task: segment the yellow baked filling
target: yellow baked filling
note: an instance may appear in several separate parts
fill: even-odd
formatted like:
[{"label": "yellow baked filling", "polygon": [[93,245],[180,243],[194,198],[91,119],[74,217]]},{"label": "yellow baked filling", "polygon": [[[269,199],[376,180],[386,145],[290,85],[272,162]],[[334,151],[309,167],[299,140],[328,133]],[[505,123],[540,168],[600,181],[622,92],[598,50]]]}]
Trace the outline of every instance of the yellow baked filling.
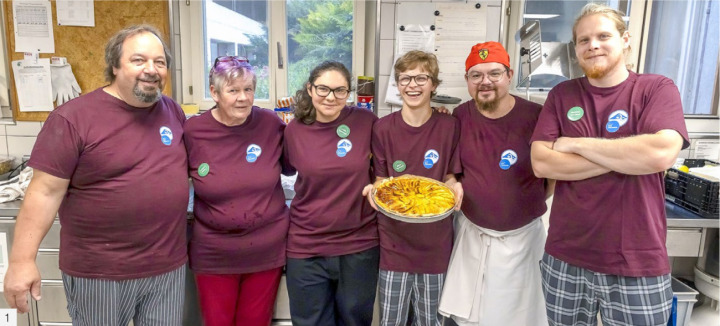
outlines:
[{"label": "yellow baked filling", "polygon": [[423,217],[436,216],[445,213],[455,206],[454,193],[445,184],[435,180],[427,178],[415,176],[406,175],[399,177],[386,179],[377,187],[374,196],[375,203],[383,210],[390,213],[407,217]]}]

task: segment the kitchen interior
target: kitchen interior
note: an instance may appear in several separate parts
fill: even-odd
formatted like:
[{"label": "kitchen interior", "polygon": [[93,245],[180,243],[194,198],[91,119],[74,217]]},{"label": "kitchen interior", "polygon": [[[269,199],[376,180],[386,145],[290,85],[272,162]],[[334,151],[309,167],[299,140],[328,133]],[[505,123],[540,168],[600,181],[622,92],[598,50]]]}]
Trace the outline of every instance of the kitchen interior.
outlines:
[{"label": "kitchen interior", "polygon": [[[718,52],[720,2],[708,0],[687,1],[611,0],[604,2],[625,12],[631,37],[631,52],[626,65],[636,72],[661,74],[673,79],[681,91],[686,122],[691,140],[690,147],[682,151],[677,166],[666,173],[667,249],[673,277],[673,289],[678,297],[678,325],[693,326],[719,325],[720,288],[718,260],[718,189],[719,179],[693,173],[720,161],[720,125],[718,116],[720,56]],[[454,56],[465,57],[470,44],[494,40],[502,43],[508,50],[515,75],[511,92],[515,95],[542,104],[551,88],[562,81],[582,76],[573,49],[571,27],[575,16],[587,1],[538,1],[506,0],[494,1],[369,0],[353,2],[352,73],[359,93],[348,101],[368,104],[380,118],[402,107],[394,98],[392,68],[395,54],[410,41],[418,40],[407,35],[413,32],[432,39],[441,64],[441,77],[445,82],[433,104],[451,109],[470,98],[462,79],[463,67]],[[285,1],[223,1],[169,0],[144,2],[166,32],[175,58],[169,87],[164,92],[191,110],[207,110],[213,103],[206,93],[206,65],[220,53],[253,57],[241,46],[248,43],[248,34],[265,37],[269,85],[273,85],[265,98],[256,98],[256,105],[273,109],[278,101],[294,93],[283,64],[287,62],[289,48],[284,11],[287,6]],[[21,112],[12,82],[10,62],[24,57],[10,47],[13,9],[11,0],[1,5],[3,22],[0,74],[0,155],[7,158],[10,170],[20,166],[28,159],[47,112]],[[60,223],[56,221],[40,248],[37,259],[42,277],[42,301],[33,301],[30,313],[18,316],[18,325],[70,325],[58,263]],[[21,199],[0,203],[0,270],[5,271]],[[186,282],[185,325],[201,325],[193,279],[190,271]],[[278,293],[272,325],[291,325],[284,277]],[[101,6],[116,6],[132,12],[133,1],[96,1],[96,28],[102,28]],[[288,203],[293,197],[292,178],[284,178]],[[473,23],[471,32],[450,21],[464,19]],[[82,80],[83,62],[72,62],[78,80]],[[57,31],[71,34],[77,31],[56,26]],[[101,74],[102,66],[93,63],[91,69]],[[72,53],[57,51],[53,55],[71,57]],[[135,18],[142,20],[144,13],[137,10]],[[188,207],[188,218],[192,220],[191,201]],[[0,308],[8,307],[1,299]]]}]

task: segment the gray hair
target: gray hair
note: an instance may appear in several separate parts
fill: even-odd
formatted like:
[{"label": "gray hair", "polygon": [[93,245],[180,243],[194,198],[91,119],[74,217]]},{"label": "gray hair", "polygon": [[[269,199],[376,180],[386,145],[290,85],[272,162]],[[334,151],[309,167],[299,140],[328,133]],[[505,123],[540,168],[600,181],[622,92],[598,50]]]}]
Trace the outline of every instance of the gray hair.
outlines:
[{"label": "gray hair", "polygon": [[150,33],[156,36],[162,44],[166,61],[166,64],[169,70],[172,63],[172,56],[168,47],[157,29],[149,25],[143,24],[130,26],[120,31],[110,38],[105,49],[105,57],[106,67],[104,72],[105,80],[111,83],[115,80],[116,77],[113,71],[113,68],[120,68],[120,59],[122,55],[122,48],[124,41],[130,37],[143,33]]}]

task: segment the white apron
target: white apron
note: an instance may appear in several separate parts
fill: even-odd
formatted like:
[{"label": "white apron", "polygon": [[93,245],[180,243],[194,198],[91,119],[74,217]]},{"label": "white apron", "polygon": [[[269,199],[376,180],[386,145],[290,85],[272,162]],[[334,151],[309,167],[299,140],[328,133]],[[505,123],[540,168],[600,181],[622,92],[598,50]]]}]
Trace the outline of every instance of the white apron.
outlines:
[{"label": "white apron", "polygon": [[546,237],[546,233],[541,218],[537,218],[527,225],[515,230],[501,232],[479,227],[471,222],[461,212],[456,216],[455,225],[456,234],[454,246],[438,311],[444,316],[453,318],[458,325],[505,325],[548,326],[544,297],[542,290],[539,262],[542,258]]}]

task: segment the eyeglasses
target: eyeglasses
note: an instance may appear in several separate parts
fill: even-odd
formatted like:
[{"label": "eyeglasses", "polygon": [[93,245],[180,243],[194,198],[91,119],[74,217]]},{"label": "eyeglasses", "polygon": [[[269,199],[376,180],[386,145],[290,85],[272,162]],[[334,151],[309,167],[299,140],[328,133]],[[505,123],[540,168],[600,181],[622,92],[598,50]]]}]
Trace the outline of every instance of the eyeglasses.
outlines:
[{"label": "eyeglasses", "polygon": [[247,58],[239,56],[220,56],[215,59],[213,66],[213,68],[216,67],[219,62],[231,62],[244,63],[248,63],[249,65],[249,61]]},{"label": "eyeglasses", "polygon": [[312,87],[313,86],[317,95],[322,97],[326,97],[333,93],[335,98],[340,99],[344,99],[348,97],[350,92],[348,88],[342,87],[332,89],[326,86],[322,85],[314,85],[313,83]]},{"label": "eyeglasses", "polygon": [[[480,84],[484,79],[486,75],[482,73],[476,72],[469,72],[466,76],[467,80],[474,84]],[[506,70],[501,70],[497,69],[497,70],[490,71],[487,75],[488,80],[491,82],[497,82],[501,80]]]},{"label": "eyeglasses", "polygon": [[421,86],[425,85],[432,77],[428,75],[424,74],[421,74],[413,76],[407,75],[399,75],[398,80],[398,84],[401,86],[405,86],[409,85],[412,80],[414,80],[416,84],[416,85]]}]

